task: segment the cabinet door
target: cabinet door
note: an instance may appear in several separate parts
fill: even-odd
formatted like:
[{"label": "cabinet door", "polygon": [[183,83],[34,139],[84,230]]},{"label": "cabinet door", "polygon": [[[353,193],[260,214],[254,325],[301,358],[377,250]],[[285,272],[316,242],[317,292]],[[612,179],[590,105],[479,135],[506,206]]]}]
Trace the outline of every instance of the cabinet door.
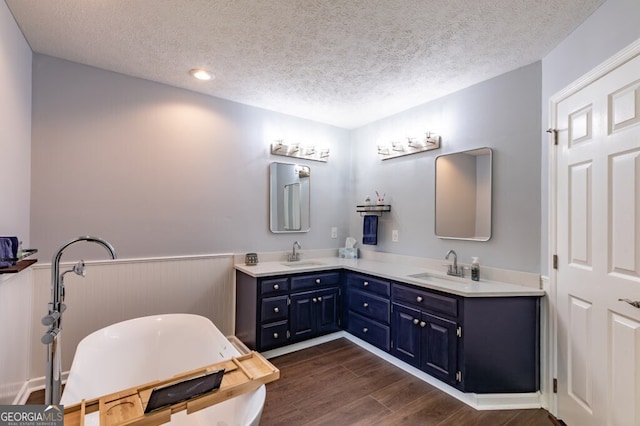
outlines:
[{"label": "cabinet door", "polygon": [[420,352],[421,328],[419,324],[421,320],[420,311],[401,305],[394,303],[392,317],[392,339],[393,343],[391,353],[398,358],[416,367],[420,367]]},{"label": "cabinet door", "polygon": [[337,331],[340,329],[339,318],[339,292],[338,288],[329,289],[317,292],[317,297],[312,298],[312,303],[315,298],[317,301],[317,333],[324,333],[333,331]]},{"label": "cabinet door", "polygon": [[421,318],[420,326],[422,331],[421,342],[421,369],[430,374],[450,384],[456,384],[457,360],[457,323],[429,314],[423,312]]},{"label": "cabinet door", "polygon": [[[315,333],[316,325],[315,310],[315,306],[317,302],[317,292],[303,292],[301,293],[294,293],[291,295],[290,316],[290,330],[292,340],[298,340],[312,337]],[[312,301],[316,297],[316,302]]]}]

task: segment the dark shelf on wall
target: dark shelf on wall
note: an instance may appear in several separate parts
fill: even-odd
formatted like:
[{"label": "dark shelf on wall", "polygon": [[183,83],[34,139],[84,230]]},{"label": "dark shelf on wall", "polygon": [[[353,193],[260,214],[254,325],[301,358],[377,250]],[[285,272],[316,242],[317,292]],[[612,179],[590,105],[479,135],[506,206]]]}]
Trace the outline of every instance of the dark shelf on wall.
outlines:
[{"label": "dark shelf on wall", "polygon": [[8,267],[4,268],[0,268],[0,274],[14,274],[19,272],[27,268],[37,262],[37,259],[25,259],[28,257],[36,253],[38,249],[30,249],[24,251],[24,255],[19,259],[12,259],[17,260],[15,265]]},{"label": "dark shelf on wall", "polygon": [[357,205],[356,211],[364,215],[371,214],[380,215],[385,212],[391,212],[391,205]]},{"label": "dark shelf on wall", "polygon": [[33,264],[37,262],[37,259],[30,259],[26,260],[22,260],[17,262],[16,265],[10,267],[4,268],[0,268],[0,274],[6,274],[17,273],[25,269]]}]

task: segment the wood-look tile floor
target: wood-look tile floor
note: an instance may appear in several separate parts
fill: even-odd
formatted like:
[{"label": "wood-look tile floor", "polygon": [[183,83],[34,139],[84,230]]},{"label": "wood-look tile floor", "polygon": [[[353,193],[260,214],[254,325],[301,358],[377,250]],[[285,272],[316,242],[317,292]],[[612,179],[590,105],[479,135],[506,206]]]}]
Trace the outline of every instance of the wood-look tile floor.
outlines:
[{"label": "wood-look tile floor", "polygon": [[552,426],[558,424],[544,409],[478,411],[411,375],[344,338],[269,360],[280,369],[281,379],[267,385],[267,396],[261,422],[261,426],[280,425],[455,425],[510,425]]},{"label": "wood-look tile floor", "polygon": [[[333,426],[352,425],[410,425],[501,426],[552,426],[560,424],[543,409],[478,411],[343,338],[269,360],[280,369],[281,379],[267,385],[267,396],[260,426],[329,425]],[[28,404],[44,404],[44,391],[37,391],[30,396]]]}]

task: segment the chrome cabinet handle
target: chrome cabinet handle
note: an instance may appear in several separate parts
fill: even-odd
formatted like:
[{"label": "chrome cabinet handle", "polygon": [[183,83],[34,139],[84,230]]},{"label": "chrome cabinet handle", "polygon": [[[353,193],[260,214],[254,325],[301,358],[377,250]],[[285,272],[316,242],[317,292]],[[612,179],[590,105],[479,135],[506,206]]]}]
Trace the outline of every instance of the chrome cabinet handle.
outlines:
[{"label": "chrome cabinet handle", "polygon": [[422,321],[421,320],[420,325],[421,327],[425,327],[426,326],[426,322]]},{"label": "chrome cabinet handle", "polygon": [[419,296],[417,296],[416,299],[417,302],[421,302],[423,301],[423,297]]},{"label": "chrome cabinet handle", "polygon": [[368,328],[364,327],[366,328],[363,328],[363,333],[367,333],[368,332]]},{"label": "chrome cabinet handle", "polygon": [[273,287],[274,290],[278,290],[279,289],[279,285],[278,284],[274,284]]},{"label": "chrome cabinet handle", "polygon": [[366,308],[368,308],[369,304],[365,302],[364,304],[363,302],[363,307]]},{"label": "chrome cabinet handle", "polygon": [[364,281],[363,284],[364,287],[367,287],[369,285],[368,281]]},{"label": "chrome cabinet handle", "polygon": [[278,333],[273,333],[273,337],[274,339],[278,339],[279,336]]},{"label": "chrome cabinet handle", "polygon": [[312,298],[312,302],[315,303],[317,303],[317,298]]},{"label": "chrome cabinet handle", "polygon": [[322,301],[322,297],[320,296],[317,298],[318,302],[321,302]]},{"label": "chrome cabinet handle", "polygon": [[279,308],[278,307],[274,307],[273,311],[276,313],[280,312],[279,311]]},{"label": "chrome cabinet handle", "polygon": [[413,323],[416,325],[418,325],[420,321],[418,320],[420,319],[415,318],[414,320],[413,318]]},{"label": "chrome cabinet handle", "polygon": [[319,278],[315,280],[316,285],[317,284],[320,284],[321,282],[321,281]]},{"label": "chrome cabinet handle", "polygon": [[627,303],[636,308],[640,308],[640,301],[633,301],[628,299],[624,299],[622,298],[617,300],[620,301]]}]

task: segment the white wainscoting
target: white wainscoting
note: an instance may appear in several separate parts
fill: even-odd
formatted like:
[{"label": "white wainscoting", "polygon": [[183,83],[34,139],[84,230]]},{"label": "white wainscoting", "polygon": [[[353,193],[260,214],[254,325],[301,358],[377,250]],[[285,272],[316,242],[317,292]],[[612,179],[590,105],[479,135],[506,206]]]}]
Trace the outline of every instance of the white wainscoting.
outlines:
[{"label": "white wainscoting", "polygon": [[29,268],[17,274],[6,274],[0,275],[0,404],[11,404],[22,389],[29,377],[31,358],[30,350],[31,346],[31,329],[33,298],[33,270]]},{"label": "white wainscoting", "polygon": [[[67,310],[64,314],[62,338],[62,366],[64,372],[70,368],[76,347],[80,340],[92,332],[113,323],[137,317],[168,313],[190,313],[204,316],[212,320],[224,335],[232,335],[234,330],[235,294],[232,253],[211,255],[142,259],[127,259],[112,261],[87,261],[86,278],[70,273],[65,275],[66,299]],[[30,378],[37,379],[45,376],[46,346],[39,341],[46,329],[39,321],[47,312],[47,305],[50,300],[51,264],[35,264],[34,269],[34,287],[33,307],[30,320],[33,325],[30,342],[31,355]],[[60,270],[64,271],[72,267],[73,263],[62,263]]]}]

